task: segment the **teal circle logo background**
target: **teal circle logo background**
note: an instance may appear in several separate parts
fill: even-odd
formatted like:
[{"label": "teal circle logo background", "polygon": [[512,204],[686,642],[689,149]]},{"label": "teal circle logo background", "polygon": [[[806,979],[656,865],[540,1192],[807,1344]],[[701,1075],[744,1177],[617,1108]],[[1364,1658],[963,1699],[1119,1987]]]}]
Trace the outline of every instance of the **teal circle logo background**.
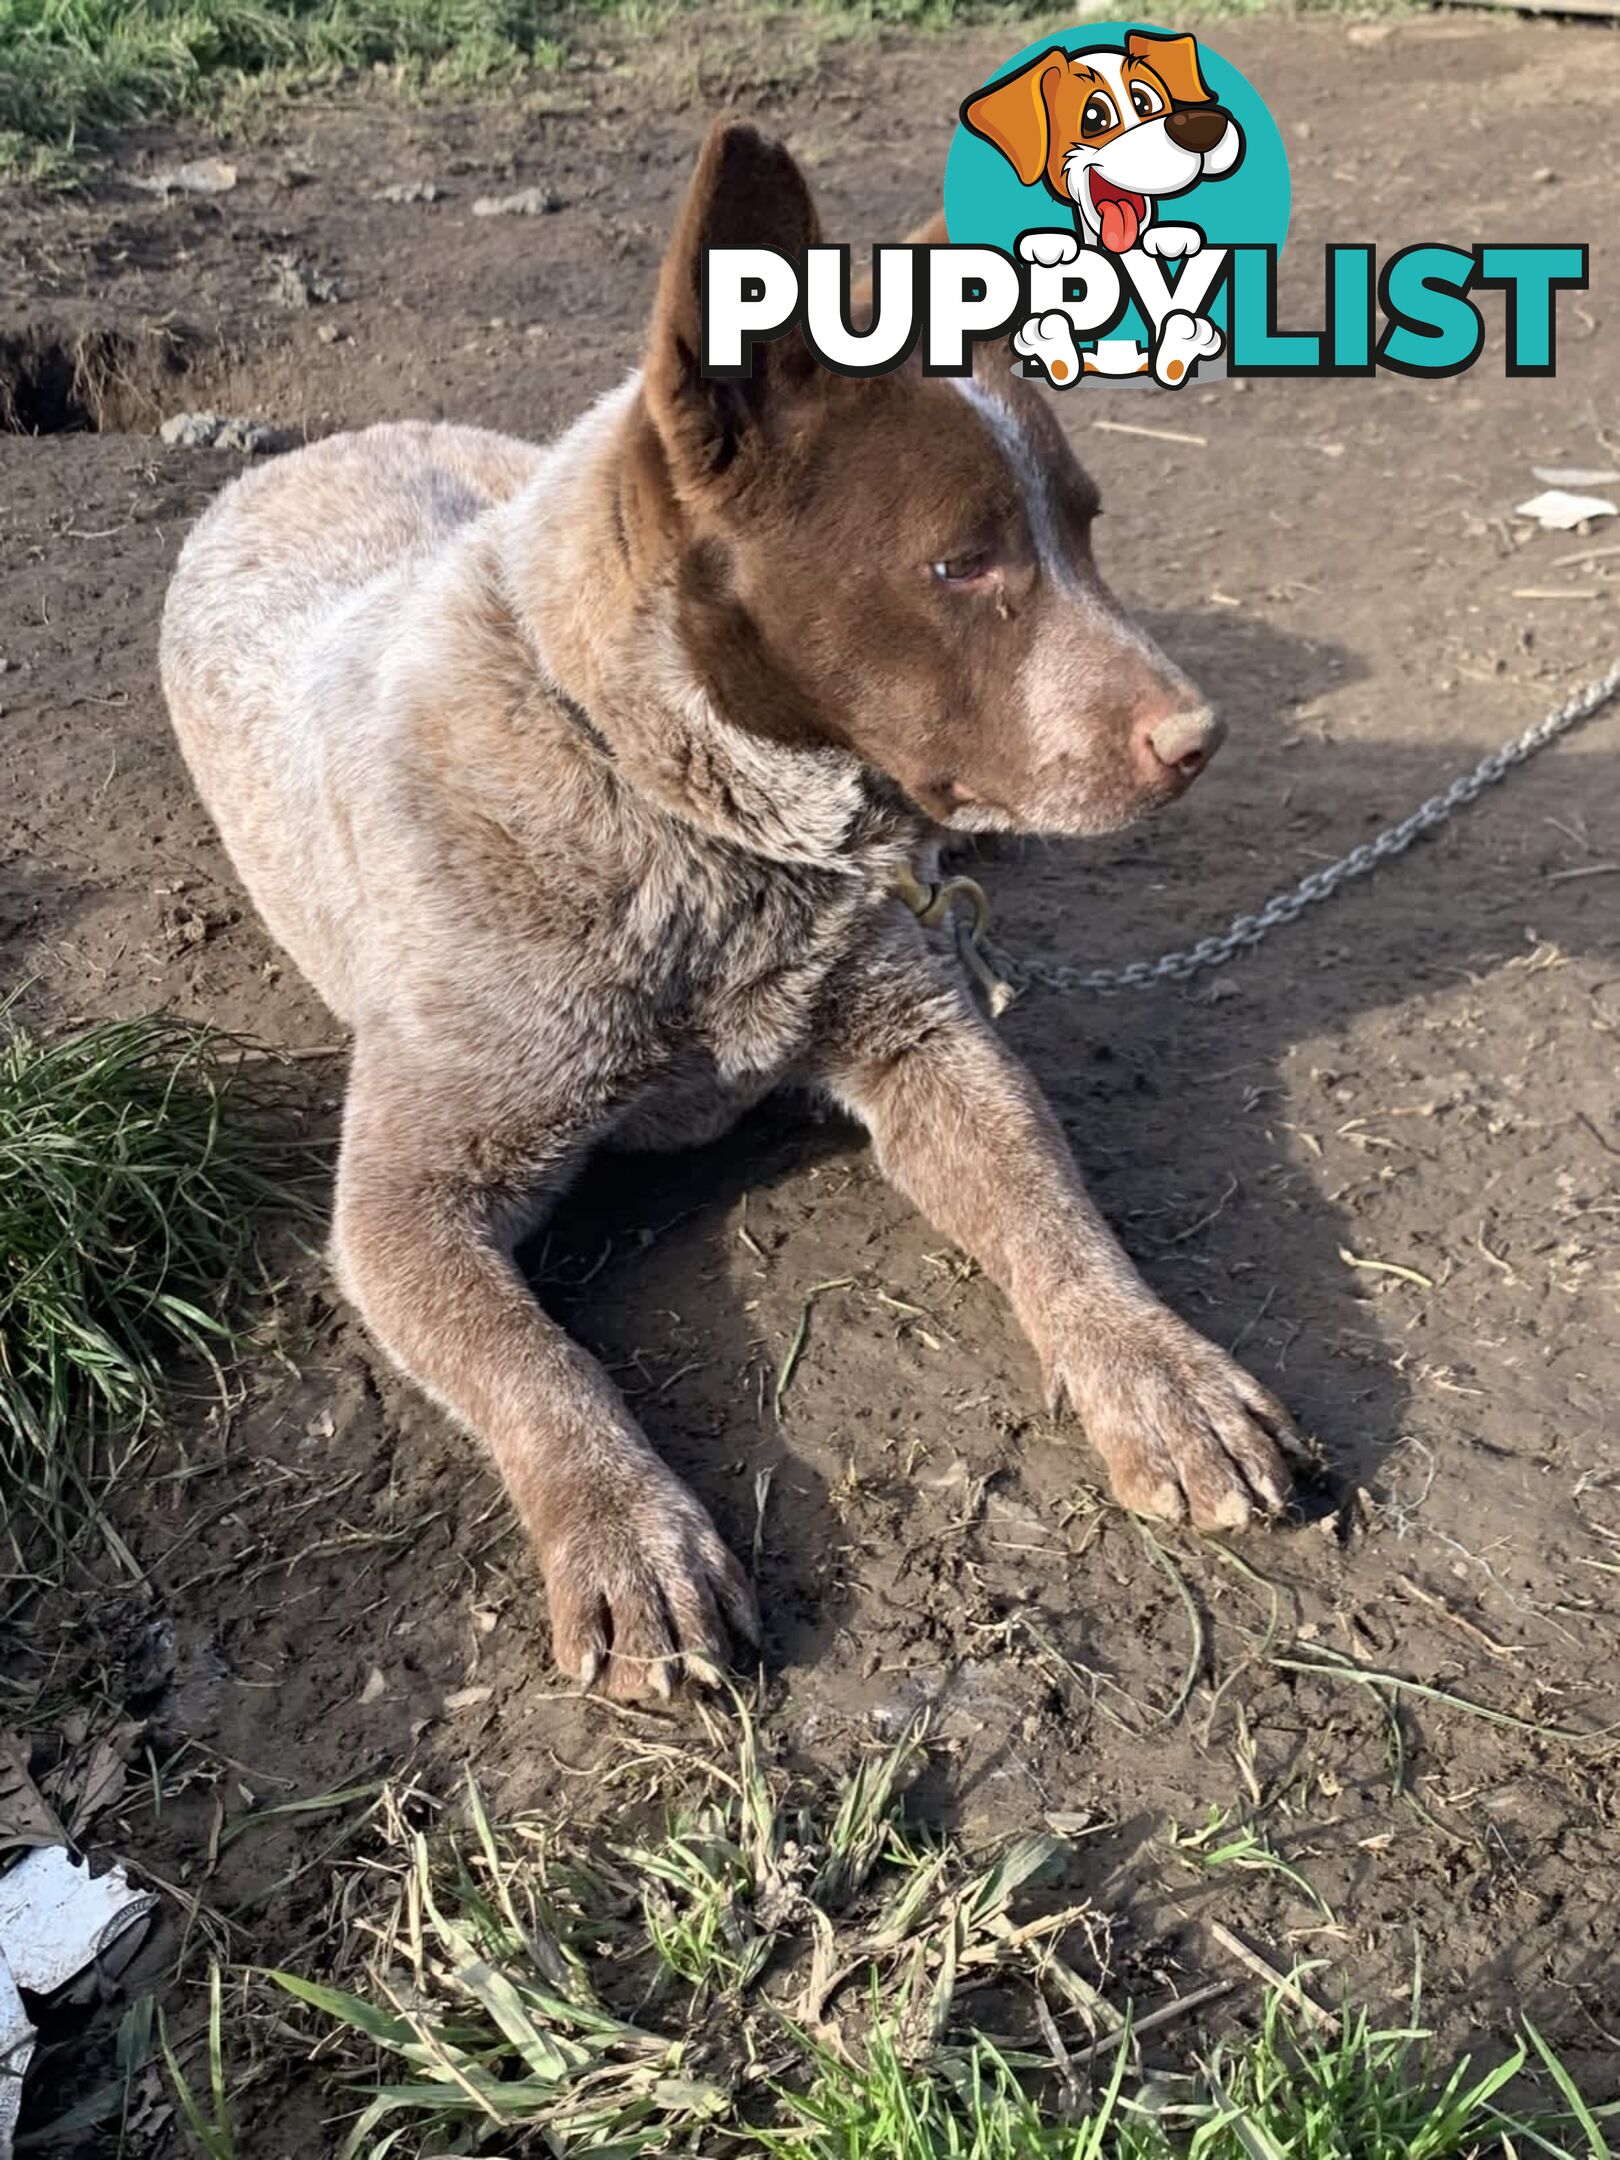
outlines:
[{"label": "teal circle logo background", "polygon": [[[1283,245],[1288,225],[1291,191],[1286,152],[1275,121],[1245,76],[1199,38],[1198,63],[1217,102],[1237,120],[1244,137],[1243,159],[1230,175],[1201,181],[1183,194],[1158,199],[1160,221],[1192,223],[1204,232],[1209,246]],[[948,157],[944,187],[944,206],[950,242],[995,246],[1012,254],[1021,232],[1072,227],[1074,215],[1041,184],[1025,188],[1001,152],[959,122]],[[1166,34],[1163,26],[1150,22],[1090,23],[1050,34],[1018,51],[984,80],[998,82],[1057,46],[1074,55],[1092,49],[1120,50],[1132,30]],[[1209,312],[1224,324],[1225,289]],[[1122,329],[1139,320],[1133,309]]]}]

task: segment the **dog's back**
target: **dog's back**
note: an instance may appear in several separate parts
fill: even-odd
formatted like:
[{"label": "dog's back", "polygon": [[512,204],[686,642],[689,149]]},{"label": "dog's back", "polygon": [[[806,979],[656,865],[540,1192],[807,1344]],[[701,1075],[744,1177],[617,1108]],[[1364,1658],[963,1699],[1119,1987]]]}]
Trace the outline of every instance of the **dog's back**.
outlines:
[{"label": "dog's back", "polygon": [[378,732],[387,722],[386,701],[378,698],[377,668],[422,630],[422,592],[438,560],[470,523],[514,495],[539,469],[546,453],[533,446],[475,428],[410,423],[334,437],[241,476],[208,510],[186,542],[167,598],[161,640],[161,675],[177,734],[195,782],[269,927],[338,1013],[352,1013],[341,879],[332,877],[333,801],[381,778]]}]

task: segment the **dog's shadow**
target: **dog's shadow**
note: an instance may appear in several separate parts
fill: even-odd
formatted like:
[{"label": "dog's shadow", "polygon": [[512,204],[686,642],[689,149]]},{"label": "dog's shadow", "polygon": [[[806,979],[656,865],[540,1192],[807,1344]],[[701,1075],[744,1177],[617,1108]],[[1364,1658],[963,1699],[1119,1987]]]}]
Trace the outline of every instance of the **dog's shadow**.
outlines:
[{"label": "dog's shadow", "polygon": [[601,1152],[547,1225],[519,1255],[545,1307],[600,1358],[661,1455],[704,1499],[725,1539],[760,1583],[768,1665],[774,1668],[812,1658],[837,1624],[847,1593],[827,1463],[797,1443],[787,1399],[812,1326],[818,1272],[808,1236],[803,1251],[760,1211],[765,1197],[786,1190],[797,1173],[847,1165],[860,1136],[783,1099],[765,1104],[716,1144],[670,1153]]},{"label": "dog's shadow", "polygon": [[[684,1156],[600,1158],[554,1222],[534,1270],[546,1302],[611,1366],[658,1447],[708,1502],[737,1553],[759,1564],[770,1664],[812,1664],[841,1630],[870,1618],[852,1598],[857,1577],[897,1607],[937,1597],[937,1585],[886,1538],[932,1537],[954,1506],[949,1480],[1006,1476],[1041,1513],[1100,1469],[1086,1453],[1045,1447],[1036,1373],[990,1283],[950,1276],[942,1239],[877,1182],[858,1132],[771,1104],[720,1143]],[[1359,1015],[1419,1022],[1430,993],[1525,962],[1534,939],[1572,956],[1613,945],[1600,878],[1549,878],[1544,859],[1599,768],[1612,791],[1613,756],[1585,748],[1575,797],[1569,759],[1533,763],[1497,798],[1375,879],[1358,884],[1222,974],[1104,999],[1031,991],[1002,1025],[1055,1104],[1097,1199],[1157,1291],[1282,1395],[1324,1452],[1327,1476],[1302,1495],[1307,1514],[1377,1480],[1382,1459],[1407,1430],[1402,1319],[1347,1253],[1425,1270],[1422,1245],[1365,1255],[1354,1195],[1336,1199],[1321,1139],[1393,1109],[1421,1114],[1434,1060],[1417,1059],[1402,1103],[1395,1040],[1345,1039]],[[1406,812],[1478,757],[1479,741],[1343,742],[1277,717],[1357,678],[1351,654],[1226,616],[1152,620],[1150,628],[1234,719],[1235,741],[1191,797],[1160,824],[1081,848],[1007,844],[974,864],[996,903],[998,937],[1009,951],[1111,962],[1188,944]],[[914,1468],[936,1489],[916,1501]],[[1379,1158],[1353,1156],[1375,1181]]]}]

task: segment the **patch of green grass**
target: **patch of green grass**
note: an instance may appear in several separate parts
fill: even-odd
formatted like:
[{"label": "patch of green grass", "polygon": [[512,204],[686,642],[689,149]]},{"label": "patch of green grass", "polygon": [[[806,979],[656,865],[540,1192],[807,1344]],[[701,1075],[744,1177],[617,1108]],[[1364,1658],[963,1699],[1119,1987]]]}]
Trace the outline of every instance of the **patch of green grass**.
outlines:
[{"label": "patch of green grass", "polygon": [[[1602,2160],[1606,2109],[1591,2108],[1541,2037],[1526,2025],[1486,2068],[1436,2066],[1417,2013],[1390,2030],[1357,2013],[1303,2028],[1283,1994],[1265,2001],[1256,2031],[1233,2033],[1199,2054],[1190,2023],[1172,2033],[1186,2068],[1154,2076],[1143,2067],[1130,2011],[1106,2003],[1091,1952],[1108,1933],[1101,1914],[1038,1887],[1066,1857],[1059,1840],[1027,1835],[985,1855],[903,1824],[900,1798],[924,1751],[920,1730],[862,1763],[838,1791],[798,1788],[766,1762],[742,1707],[733,1743],[702,1758],[656,1745],[640,1760],[685,1789],[662,1829],[633,1838],[525,1817],[494,1825],[470,1780],[462,1807],[423,1827],[420,1795],[385,1812],[384,1844],[339,1880],[320,1973],[281,1971],[264,1976],[302,2008],[257,2021],[260,2050],[324,2058],[348,2117],[338,2149],[344,2157],[490,2153],[508,2160],[622,2160],[649,2153],[769,2155],[775,2160],[1474,2160],[1519,2154]],[[223,2089],[209,2060],[217,2123]]]},{"label": "patch of green grass", "polygon": [[756,2132],[757,2146],[786,2160],[1481,2160],[1531,2152],[1574,2158],[1608,2153],[1595,2116],[1569,2085],[1570,2107],[1532,2117],[1503,2104],[1538,2052],[1562,2079],[1568,2075],[1533,2030],[1494,2069],[1476,2074],[1465,2061],[1443,2079],[1435,2074],[1420,2031],[1377,2032],[1363,2016],[1351,2020],[1333,2044],[1301,2036],[1280,1997],[1270,2000],[1259,2037],[1222,2044],[1180,2098],[1168,2079],[1143,2095],[1126,2081],[1124,2051],[1115,2051],[1113,2074],[1067,2115],[1041,2102],[1001,2050],[981,2039],[948,2074],[919,2077],[879,2023],[859,2067],[827,2055],[807,2093],[783,2096],[791,2128]]},{"label": "patch of green grass", "polygon": [[245,1344],[238,1316],[245,1291],[262,1279],[255,1257],[258,1226],[266,1212],[296,1206],[313,1164],[309,1147],[290,1136],[286,1106],[259,1066],[250,1085],[238,1049],[204,1029],[162,1016],[101,1023],[59,1040],[45,1042],[15,1024],[0,1006],[0,1482],[6,1493],[5,1523],[20,1569],[26,1524],[53,1527],[65,1541],[145,1436],[157,1411],[167,1365],[177,1356],[199,1357],[216,1374]]},{"label": "patch of green grass", "polygon": [[[319,85],[380,64],[413,90],[508,86],[529,72],[558,70],[581,38],[600,35],[605,24],[638,39],[668,33],[672,16],[703,11],[704,0],[0,0],[0,171],[60,179],[80,152],[106,144],[118,129],[198,112],[216,118],[249,88],[277,93]],[[754,9],[763,26],[790,14],[819,19],[832,34],[886,29],[932,31],[995,21],[1028,25],[1026,0],[770,0]],[[1174,19],[1200,22],[1269,11],[1281,0],[1184,0]],[[1419,0],[1303,0],[1306,7],[1362,12],[1408,11]]]},{"label": "patch of green grass", "polygon": [[1080,2120],[1066,2121],[1039,2104],[1004,2053],[982,2038],[969,2046],[947,2074],[921,2075],[896,2044],[892,2029],[876,2017],[858,2066],[826,2050],[810,2056],[819,2065],[806,2092],[781,2094],[785,2127],[763,2127],[750,2142],[759,2150],[787,2160],[1161,2160],[1173,2150],[1151,2122],[1134,2118],[1123,2097],[1127,2059],[1123,2049],[1114,2052],[1112,2071]]},{"label": "patch of green grass", "polygon": [[1283,1859],[1260,1831],[1227,1808],[1212,1803],[1202,1826],[1188,1830],[1172,1823],[1167,1842],[1176,1854],[1196,1869],[1213,1874],[1228,1866],[1243,1871],[1274,1872],[1285,1879],[1320,1912],[1324,1920],[1331,1924],[1336,1918],[1321,1894],[1300,1870]]},{"label": "patch of green grass", "polygon": [[166,2020],[159,2016],[159,2049],[190,2134],[207,2160],[238,2160],[229,2104],[222,2034],[221,1974],[217,1962],[209,1967],[209,2013],[206,2044],[209,2075],[209,2089],[206,2104],[197,2097],[179,2063],[170,2040]]},{"label": "patch of green grass", "polygon": [[[1470,2160],[1470,2156],[1542,2153],[1564,2160],[1605,2160],[1609,2150],[1597,2122],[1614,2108],[1593,2109],[1581,2098],[1566,2068],[1529,2021],[1490,2069],[1477,2069],[1468,2057],[1441,2072],[1420,2023],[1379,2030],[1364,2012],[1347,2013],[1334,2036],[1302,2035],[1283,1996],[1270,1998],[1257,2038],[1218,2046],[1204,2069],[1208,2113],[1191,2140],[1190,2152],[1214,2160]],[[1526,2077],[1533,2070],[1535,2101],[1551,2086],[1544,2105],[1531,2105]]]},{"label": "patch of green grass", "polygon": [[530,0],[0,0],[0,170],[33,167],[105,141],[114,129],[213,105],[258,78],[289,86],[383,63],[401,70],[409,80],[464,86],[508,81],[527,67],[558,64],[564,52],[554,33],[564,9]]}]

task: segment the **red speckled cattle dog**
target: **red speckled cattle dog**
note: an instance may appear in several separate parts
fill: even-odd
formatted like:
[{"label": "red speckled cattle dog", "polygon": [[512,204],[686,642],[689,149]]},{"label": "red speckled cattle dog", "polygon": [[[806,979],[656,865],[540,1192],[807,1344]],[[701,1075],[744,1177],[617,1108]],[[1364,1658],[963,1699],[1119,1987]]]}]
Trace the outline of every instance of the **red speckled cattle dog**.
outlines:
[{"label": "red speckled cattle dog", "polygon": [[820,237],[806,182],[786,152],[743,125],[718,124],[705,143],[664,264],[642,367],[547,448],[456,425],[386,425],[324,441],[236,480],[185,544],[163,621],[163,682],[186,760],[267,926],[354,1035],[332,1238],[337,1278],[388,1355],[488,1447],[535,1543],[560,1666],[618,1698],[668,1693],[758,1638],[754,1592],[699,1501],[662,1464],[604,1371],[540,1309],[512,1255],[596,1146],[666,1146],[707,1139],[784,1083],[812,1087],[866,1125],[883,1173],[1004,1288],[1039,1357],[1049,1399],[1071,1404],[1126,1507],[1227,1530],[1284,1506],[1286,1416],[1246,1372],[1153,1298],[1088,1200],[1054,1116],[895,890],[947,833],[1108,833],[1178,797],[1215,750],[1221,731],[1192,685],[1117,608],[1091,558],[1096,494],[1040,398],[991,354],[971,379],[844,378],[819,369],[795,334],[757,348],[751,380],[707,380],[699,369],[699,259],[706,246],[768,243],[794,255]]}]

